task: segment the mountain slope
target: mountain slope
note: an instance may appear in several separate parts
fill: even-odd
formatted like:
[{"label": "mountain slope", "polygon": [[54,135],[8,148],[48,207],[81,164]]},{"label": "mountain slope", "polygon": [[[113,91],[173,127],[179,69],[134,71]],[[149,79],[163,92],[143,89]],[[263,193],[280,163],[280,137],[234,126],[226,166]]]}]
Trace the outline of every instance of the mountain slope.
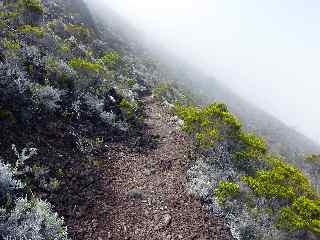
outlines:
[{"label": "mountain slope", "polygon": [[218,101],[227,103],[233,113],[240,118],[247,130],[254,132],[266,139],[274,152],[285,156],[289,159],[294,159],[293,163],[299,164],[306,155],[314,153],[320,153],[320,145],[302,134],[298,132],[264,111],[238,96],[230,89],[213,77],[208,76],[188,62],[172,54],[162,46],[153,42],[147,37],[136,29],[134,29],[123,19],[105,5],[105,8],[102,16],[100,11],[92,6],[91,10],[95,15],[96,21],[110,30],[106,35],[116,34],[119,38],[123,40],[118,46],[131,46],[129,52],[141,57],[150,57],[158,60],[161,67],[157,69],[166,76],[164,80],[175,80],[183,87],[193,92],[201,98],[200,104],[206,104],[212,101]]},{"label": "mountain slope", "polygon": [[[213,97],[206,91],[208,80],[201,72],[169,54],[158,55],[157,50],[152,51],[152,44],[147,48],[139,44],[142,37],[134,38],[137,32],[106,8],[109,19],[96,16],[82,0],[17,0],[0,1],[0,137],[0,239],[16,238],[65,240],[70,239],[242,239],[317,239],[320,213],[319,196],[302,171],[288,164],[280,157],[272,154],[264,140],[245,131],[240,122],[228,109],[227,105],[214,103],[206,105]],[[213,80],[209,90],[213,90],[216,99],[227,99],[235,112],[246,107],[246,103]],[[260,117],[269,118],[250,106],[244,117],[250,123],[250,114],[259,116],[253,122],[259,132]],[[272,130],[269,139],[279,142]],[[317,175],[313,174],[314,182],[318,183]],[[261,124],[262,131],[269,126]]]}]

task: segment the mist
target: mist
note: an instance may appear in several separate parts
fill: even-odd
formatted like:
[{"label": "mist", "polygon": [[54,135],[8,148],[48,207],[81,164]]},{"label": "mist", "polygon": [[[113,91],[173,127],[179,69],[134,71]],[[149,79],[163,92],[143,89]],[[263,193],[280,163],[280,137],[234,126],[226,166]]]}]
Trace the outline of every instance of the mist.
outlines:
[{"label": "mist", "polygon": [[313,0],[305,1],[289,0],[279,1],[275,0],[265,1],[246,0],[242,1],[194,0],[137,0],[133,1],[127,0],[90,0],[86,1],[102,11],[107,5],[125,19],[134,27],[143,33],[150,42],[159,43],[174,54],[189,61],[204,72],[213,76],[240,96],[258,107],[274,116],[289,126],[320,143],[320,112],[318,106],[320,98],[320,69],[318,65],[320,61],[320,2]]}]

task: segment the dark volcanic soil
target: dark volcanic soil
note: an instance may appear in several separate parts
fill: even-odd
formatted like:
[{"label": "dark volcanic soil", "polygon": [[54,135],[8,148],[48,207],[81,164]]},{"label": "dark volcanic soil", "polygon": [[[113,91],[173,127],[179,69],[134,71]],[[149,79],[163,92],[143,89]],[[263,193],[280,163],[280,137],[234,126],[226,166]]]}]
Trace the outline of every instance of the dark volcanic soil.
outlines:
[{"label": "dark volcanic soil", "polygon": [[187,153],[191,146],[188,140],[176,129],[176,125],[153,98],[148,96],[145,100],[146,108],[146,123],[150,134],[158,137],[158,143],[156,148],[139,153],[133,151],[124,145],[118,143],[105,146],[101,178],[103,185],[99,191],[89,190],[91,202],[81,206],[76,218],[67,220],[69,230],[78,239],[92,239],[97,240],[112,239],[116,240],[131,239],[143,240],[154,239],[164,240],[183,239],[213,239],[220,240],[231,239],[228,228],[223,224],[223,220],[211,217],[198,201],[192,198],[185,190],[187,164],[188,160]]}]

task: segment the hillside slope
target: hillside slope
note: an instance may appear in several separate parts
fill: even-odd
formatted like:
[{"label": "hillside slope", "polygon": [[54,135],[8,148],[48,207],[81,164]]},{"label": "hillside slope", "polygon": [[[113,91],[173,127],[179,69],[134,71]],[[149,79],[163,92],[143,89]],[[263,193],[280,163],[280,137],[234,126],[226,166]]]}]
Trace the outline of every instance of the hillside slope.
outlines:
[{"label": "hillside slope", "polygon": [[142,57],[150,57],[158,60],[161,67],[158,71],[162,72],[169,79],[174,80],[201,98],[199,103],[206,104],[213,101],[225,102],[233,113],[240,118],[247,130],[265,138],[274,152],[285,156],[289,159],[296,159],[296,164],[300,163],[304,156],[313,153],[320,153],[320,145],[311,140],[307,137],[293,129],[269,114],[235,94],[231,89],[227,87],[217,79],[207,75],[190,63],[192,59],[188,61],[171,54],[170,51],[157,43],[150,41],[150,39],[136,29],[132,28],[129,23],[116,14],[112,9],[106,8],[101,16],[101,11],[95,6],[91,6],[91,12],[95,15],[96,22],[108,29],[104,36],[113,36],[118,38],[118,50],[123,51],[127,46],[127,53]]},{"label": "hillside slope", "polygon": [[[286,162],[295,162],[273,154],[265,141],[246,130],[225,104],[217,103],[207,104],[211,100],[204,90],[205,76],[182,61],[170,56],[161,56],[140,44],[133,30],[110,12],[109,20],[95,15],[82,0],[8,0],[0,2],[0,219],[0,239],[64,240],[73,239],[235,239],[243,240],[254,239],[319,239],[320,197],[304,173]],[[215,96],[243,103],[216,82],[211,87]],[[316,185],[319,181],[317,173],[306,171]],[[278,136],[270,132],[271,139],[279,143]],[[314,161],[312,170],[317,171],[318,162]],[[246,112],[246,119],[250,119],[251,112]],[[254,116],[256,109],[249,108]]]}]

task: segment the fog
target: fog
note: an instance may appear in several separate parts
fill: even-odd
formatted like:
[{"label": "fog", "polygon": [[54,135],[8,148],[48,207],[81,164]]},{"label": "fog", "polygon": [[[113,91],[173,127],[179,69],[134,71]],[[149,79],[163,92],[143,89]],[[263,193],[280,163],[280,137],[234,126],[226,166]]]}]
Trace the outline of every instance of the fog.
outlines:
[{"label": "fog", "polygon": [[320,111],[318,106],[320,98],[320,14],[320,1],[314,0],[282,0],[257,1],[253,0],[227,0],[221,1],[213,0],[99,0],[88,0],[90,4],[98,5],[101,10],[107,5],[124,18],[133,26],[145,33],[150,40],[160,43],[175,54],[182,57],[216,78],[242,97],[281,120],[289,126],[299,131],[320,143]]}]

